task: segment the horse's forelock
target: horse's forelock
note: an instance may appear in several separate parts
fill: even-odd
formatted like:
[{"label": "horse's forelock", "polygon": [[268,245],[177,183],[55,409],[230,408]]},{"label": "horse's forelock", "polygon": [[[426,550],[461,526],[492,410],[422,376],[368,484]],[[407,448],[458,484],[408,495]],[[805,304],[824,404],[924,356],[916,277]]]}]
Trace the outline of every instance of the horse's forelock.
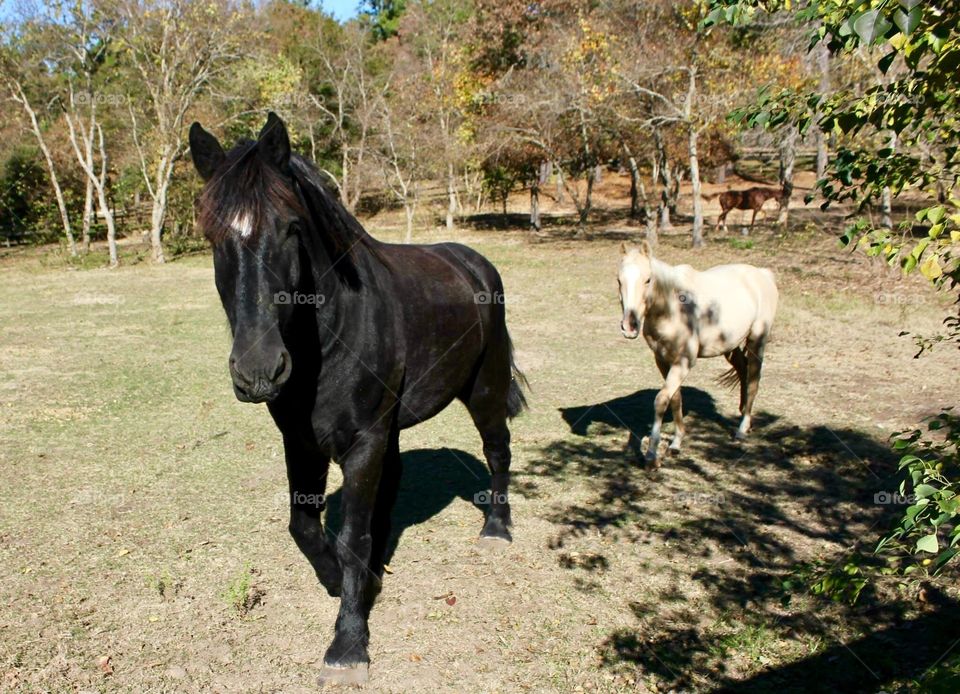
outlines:
[{"label": "horse's forelock", "polygon": [[299,196],[293,183],[279,172],[256,156],[251,156],[252,148],[251,143],[244,143],[235,148],[229,155],[221,170],[205,186],[198,199],[198,223],[208,239],[215,244],[232,235],[238,235],[242,240],[253,239],[266,227],[273,217],[283,212],[301,215],[305,213]]}]

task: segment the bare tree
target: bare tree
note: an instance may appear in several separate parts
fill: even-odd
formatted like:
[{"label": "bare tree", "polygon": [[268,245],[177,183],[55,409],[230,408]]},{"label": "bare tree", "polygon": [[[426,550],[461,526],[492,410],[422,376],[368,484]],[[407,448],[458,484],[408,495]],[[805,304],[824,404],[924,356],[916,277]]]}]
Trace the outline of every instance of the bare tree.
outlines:
[{"label": "bare tree", "polygon": [[[70,108],[65,112],[65,119],[68,125],[70,140],[79,164],[87,179],[88,185],[92,185],[96,192],[98,207],[107,227],[108,249],[111,267],[115,267],[119,264],[117,248],[115,220],[107,198],[106,186],[108,163],[102,126],[97,119],[97,98],[89,98],[89,109],[87,123],[77,113],[76,97],[71,86],[69,101]],[[100,166],[97,171],[93,146],[95,134],[97,141]]]},{"label": "bare tree", "polygon": [[399,79],[395,82],[389,98],[380,100],[379,139],[379,153],[382,171],[388,188],[404,208],[406,223],[404,240],[408,243],[412,241],[414,217],[420,200],[420,182],[423,175],[423,151],[422,130],[417,123],[416,97],[411,84]]},{"label": "bare tree", "polygon": [[46,17],[41,15],[20,17],[21,25],[19,33],[5,38],[8,49],[0,52],[0,80],[14,103],[18,104],[27,118],[29,128],[42,154],[52,188],[55,196],[63,230],[71,256],[76,256],[78,252],[68,209],[56,163],[51,151],[41,119],[44,112],[38,112],[31,95],[32,88],[37,87],[49,95],[49,86],[46,82],[46,76],[36,68],[42,64],[50,41],[51,23]]},{"label": "bare tree", "polygon": [[188,113],[205,90],[224,75],[241,56],[250,32],[247,27],[247,6],[230,0],[211,0],[202,4],[186,0],[116,0],[115,13],[124,17],[122,37],[140,89],[146,95],[144,110],[150,128],[143,130],[131,97],[129,111],[132,133],[142,175],[152,202],[150,237],[155,262],[165,262],[161,238],[167,211],[169,189],[175,166],[185,148],[185,121]]},{"label": "bare tree", "polygon": [[324,170],[337,190],[342,203],[353,213],[363,194],[363,168],[367,161],[374,128],[382,112],[382,102],[388,83],[371,71],[372,51],[370,34],[359,23],[350,23],[340,29],[340,33],[335,37],[321,25],[317,33],[314,49],[319,60],[324,81],[333,91],[332,100],[311,92],[308,97],[332,129],[331,137],[340,155],[340,174]]}]

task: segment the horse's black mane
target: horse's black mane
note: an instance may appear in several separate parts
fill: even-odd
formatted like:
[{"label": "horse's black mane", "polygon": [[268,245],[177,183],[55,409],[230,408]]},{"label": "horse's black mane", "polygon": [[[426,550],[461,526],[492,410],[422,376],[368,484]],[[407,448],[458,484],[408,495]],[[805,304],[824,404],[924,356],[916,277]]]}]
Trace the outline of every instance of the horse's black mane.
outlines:
[{"label": "horse's black mane", "polygon": [[296,154],[290,156],[290,170],[294,183],[288,177],[256,155],[257,143],[253,141],[242,141],[228,153],[218,173],[207,183],[198,200],[198,221],[208,239],[215,245],[234,232],[237,218],[249,220],[250,234],[242,240],[250,243],[265,229],[267,220],[275,216],[283,209],[311,222],[311,229],[327,250],[338,276],[354,287],[361,281],[363,273],[359,256],[365,250],[377,254],[376,242],[336,198],[323,176],[309,160]]}]

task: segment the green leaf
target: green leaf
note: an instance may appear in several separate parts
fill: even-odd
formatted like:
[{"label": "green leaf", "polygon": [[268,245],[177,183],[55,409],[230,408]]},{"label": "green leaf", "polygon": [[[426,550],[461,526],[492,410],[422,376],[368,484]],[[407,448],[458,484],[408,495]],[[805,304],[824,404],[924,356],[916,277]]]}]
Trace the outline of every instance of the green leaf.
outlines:
[{"label": "green leaf", "polygon": [[933,569],[934,572],[938,571],[949,561],[960,552],[960,549],[954,548],[949,548],[941,553],[934,562]]},{"label": "green leaf", "polygon": [[920,6],[916,6],[906,13],[902,9],[898,9],[893,16],[894,22],[904,35],[909,35],[913,33],[920,24],[922,17],[922,10]]},{"label": "green leaf", "polygon": [[930,256],[921,264],[920,269],[921,274],[930,281],[934,281],[944,274],[936,256]]},{"label": "green leaf", "polygon": [[926,217],[930,222],[934,224],[938,223],[942,220],[946,213],[945,207],[941,205],[926,209]]},{"label": "green leaf", "polygon": [[916,487],[915,492],[918,498],[925,498],[930,496],[938,491],[937,488],[927,484],[921,484]]},{"label": "green leaf", "polygon": [[884,37],[887,32],[892,26],[890,22],[881,14],[879,9],[871,9],[858,17],[853,24],[853,29],[864,44],[871,45],[877,42],[880,38]]},{"label": "green leaf", "polygon": [[918,540],[916,544],[916,549],[923,552],[934,553],[938,552],[939,546],[937,536],[935,533],[923,537]]}]

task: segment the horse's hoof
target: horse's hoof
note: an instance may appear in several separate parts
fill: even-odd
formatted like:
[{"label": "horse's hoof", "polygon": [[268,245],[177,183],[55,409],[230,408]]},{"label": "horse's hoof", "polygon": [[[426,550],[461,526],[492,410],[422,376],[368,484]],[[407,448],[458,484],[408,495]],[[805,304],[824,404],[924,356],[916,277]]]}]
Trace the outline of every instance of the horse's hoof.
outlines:
[{"label": "horse's hoof", "polygon": [[745,432],[738,429],[734,435],[734,439],[738,441],[745,441],[748,437],[748,432]]},{"label": "horse's hoof", "polygon": [[477,544],[481,549],[493,551],[497,551],[504,550],[512,544],[512,539],[508,532],[505,538],[503,535],[485,534],[481,534],[477,540]]},{"label": "horse's hoof", "polygon": [[510,519],[496,516],[490,516],[486,521],[480,533],[479,539],[480,543],[488,539],[494,543],[504,543],[508,544],[512,542],[512,536],[508,528],[510,524]]},{"label": "horse's hoof", "polygon": [[321,686],[332,685],[358,686],[367,682],[369,677],[368,668],[368,663],[360,663],[348,666],[333,665],[325,662],[317,682]]}]

